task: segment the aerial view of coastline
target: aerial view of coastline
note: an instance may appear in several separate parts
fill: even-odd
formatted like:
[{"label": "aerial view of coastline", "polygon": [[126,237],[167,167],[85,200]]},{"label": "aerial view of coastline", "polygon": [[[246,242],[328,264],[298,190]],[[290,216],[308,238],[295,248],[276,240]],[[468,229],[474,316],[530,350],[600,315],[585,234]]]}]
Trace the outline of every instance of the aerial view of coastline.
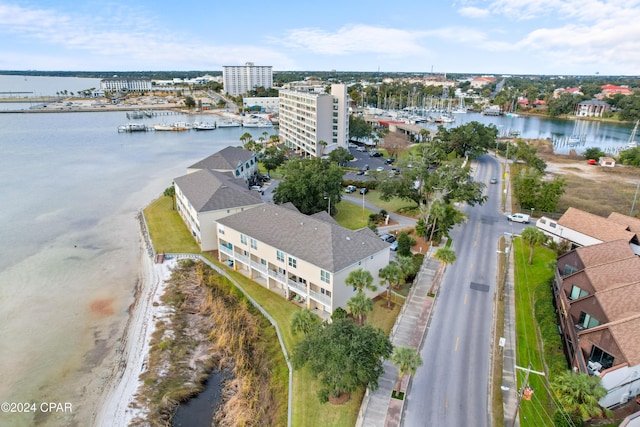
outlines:
[{"label": "aerial view of coastline", "polygon": [[171,6],[148,2],[0,2],[0,180],[3,189],[0,236],[4,249],[0,264],[0,426],[408,426],[640,426],[640,146],[640,58],[638,52],[640,5],[636,2],[552,0],[418,2],[350,4],[331,2],[312,8],[284,1],[258,6],[189,2]]}]

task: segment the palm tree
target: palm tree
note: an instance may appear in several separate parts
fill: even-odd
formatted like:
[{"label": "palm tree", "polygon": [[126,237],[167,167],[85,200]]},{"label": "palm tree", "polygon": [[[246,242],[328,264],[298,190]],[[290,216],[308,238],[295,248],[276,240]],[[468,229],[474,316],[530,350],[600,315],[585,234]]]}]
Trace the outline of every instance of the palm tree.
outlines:
[{"label": "palm tree", "polygon": [[346,286],[352,286],[360,293],[365,289],[373,291],[377,290],[377,286],[373,284],[373,277],[370,272],[362,269],[358,269],[350,272],[345,281]]},{"label": "palm tree", "polygon": [[359,291],[359,292],[347,301],[347,306],[354,317],[358,318],[358,325],[362,326],[367,313],[373,311],[374,307],[374,303],[372,299],[368,298],[363,292]]},{"label": "palm tree", "polygon": [[172,210],[175,210],[175,197],[176,193],[175,190],[175,186],[173,183],[172,185],[164,190],[163,195],[167,197],[171,197],[172,201]]},{"label": "palm tree", "polygon": [[326,141],[321,140],[321,141],[318,142],[319,149],[318,157],[322,157],[324,153],[324,151],[327,145],[328,145]]},{"label": "palm tree", "polygon": [[415,374],[418,367],[422,365],[423,362],[416,349],[409,347],[395,347],[390,359],[393,364],[398,367],[399,371],[398,378],[395,389],[397,395],[400,391],[401,382],[403,377],[406,373]]},{"label": "palm tree", "polygon": [[434,200],[431,206],[430,210],[430,214],[433,218],[433,222],[431,226],[431,230],[429,240],[429,242],[432,242],[438,219],[445,217],[447,212],[446,205],[443,201],[439,200]]},{"label": "palm tree", "polygon": [[599,406],[598,401],[606,395],[607,391],[601,384],[599,377],[581,373],[575,373],[569,370],[557,376],[553,384],[553,389],[556,396],[566,412],[572,415],[579,416],[584,420],[594,417],[599,417],[605,415],[605,410]]},{"label": "palm tree", "polygon": [[534,250],[535,246],[544,243],[547,239],[546,235],[540,230],[536,228],[532,227],[528,227],[523,230],[521,234],[523,241],[529,245],[530,249],[529,261],[529,265],[532,265],[533,261]]},{"label": "palm tree", "polygon": [[291,317],[290,324],[291,331],[294,335],[301,331],[305,335],[309,334],[315,327],[316,325],[320,324],[320,319],[307,308],[302,309],[304,310],[298,310],[293,313]]},{"label": "palm tree", "polygon": [[401,270],[401,276],[400,280],[397,284],[398,287],[405,282],[409,276],[414,275],[417,271],[417,267],[412,257],[408,256],[397,256],[396,260]]},{"label": "palm tree", "polygon": [[457,259],[455,253],[455,251],[448,247],[444,247],[437,250],[434,255],[434,258],[446,264],[452,264]]},{"label": "palm tree", "polygon": [[380,270],[378,274],[381,279],[381,283],[387,282],[387,307],[391,306],[390,296],[391,286],[399,283],[403,274],[401,267],[394,260],[385,267]]}]

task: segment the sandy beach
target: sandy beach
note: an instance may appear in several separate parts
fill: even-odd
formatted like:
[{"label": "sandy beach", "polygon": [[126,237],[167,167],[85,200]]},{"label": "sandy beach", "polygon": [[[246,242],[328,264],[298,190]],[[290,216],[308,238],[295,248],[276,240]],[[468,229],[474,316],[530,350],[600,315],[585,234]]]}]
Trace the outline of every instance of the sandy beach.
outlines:
[{"label": "sandy beach", "polygon": [[170,275],[176,260],[166,260],[161,264],[155,264],[146,251],[142,251],[140,258],[140,271],[139,286],[136,292],[135,301],[130,311],[130,317],[125,329],[123,340],[116,352],[117,358],[113,363],[113,371],[106,383],[100,398],[101,405],[96,412],[93,425],[106,427],[125,426],[129,425],[132,420],[143,413],[143,409],[132,406],[138,388],[140,384],[139,376],[146,370],[150,339],[158,320],[170,314],[170,309],[162,305],[160,298],[164,292],[166,280]]}]

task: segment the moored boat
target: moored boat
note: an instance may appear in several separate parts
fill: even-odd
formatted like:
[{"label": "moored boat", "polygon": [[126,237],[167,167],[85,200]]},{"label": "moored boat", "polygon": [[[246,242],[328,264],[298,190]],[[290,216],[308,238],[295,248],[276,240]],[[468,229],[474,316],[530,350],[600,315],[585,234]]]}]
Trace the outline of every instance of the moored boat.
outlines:
[{"label": "moored boat", "polygon": [[190,129],[190,126],[185,122],[176,122],[172,124],[157,124],[153,125],[153,128],[157,131],[186,131]]},{"label": "moored boat", "polygon": [[215,122],[218,128],[229,127],[240,127],[241,125],[241,123],[233,120],[224,120],[222,121]]},{"label": "moored boat", "polygon": [[270,121],[264,120],[249,120],[242,123],[243,128],[244,127],[251,128],[260,128],[273,127],[273,125]]},{"label": "moored boat", "polygon": [[141,123],[129,123],[127,124],[118,126],[118,132],[137,132],[146,131],[149,129],[148,128],[145,124]]},{"label": "moored boat", "polygon": [[216,124],[214,123],[210,123],[196,122],[198,123],[194,123],[193,128],[194,129],[198,131],[205,130],[215,130],[216,128]]}]

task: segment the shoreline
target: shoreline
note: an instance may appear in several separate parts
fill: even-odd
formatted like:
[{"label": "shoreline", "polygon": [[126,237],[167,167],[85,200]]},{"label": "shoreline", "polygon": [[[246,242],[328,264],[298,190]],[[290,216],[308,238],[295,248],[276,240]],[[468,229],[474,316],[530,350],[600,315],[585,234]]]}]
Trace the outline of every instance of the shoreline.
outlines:
[{"label": "shoreline", "polygon": [[134,405],[137,392],[141,383],[139,377],[147,368],[147,360],[149,353],[151,336],[155,329],[157,320],[169,314],[169,309],[161,304],[160,298],[164,292],[166,283],[176,262],[175,260],[167,260],[161,264],[154,263],[143,240],[141,239],[139,257],[139,280],[136,289],[133,303],[129,309],[130,314],[122,336],[122,340],[116,352],[119,356],[113,363],[112,371],[104,386],[100,395],[100,402],[93,417],[92,425],[108,427],[129,425],[136,417],[144,412],[144,408],[138,408]]}]

